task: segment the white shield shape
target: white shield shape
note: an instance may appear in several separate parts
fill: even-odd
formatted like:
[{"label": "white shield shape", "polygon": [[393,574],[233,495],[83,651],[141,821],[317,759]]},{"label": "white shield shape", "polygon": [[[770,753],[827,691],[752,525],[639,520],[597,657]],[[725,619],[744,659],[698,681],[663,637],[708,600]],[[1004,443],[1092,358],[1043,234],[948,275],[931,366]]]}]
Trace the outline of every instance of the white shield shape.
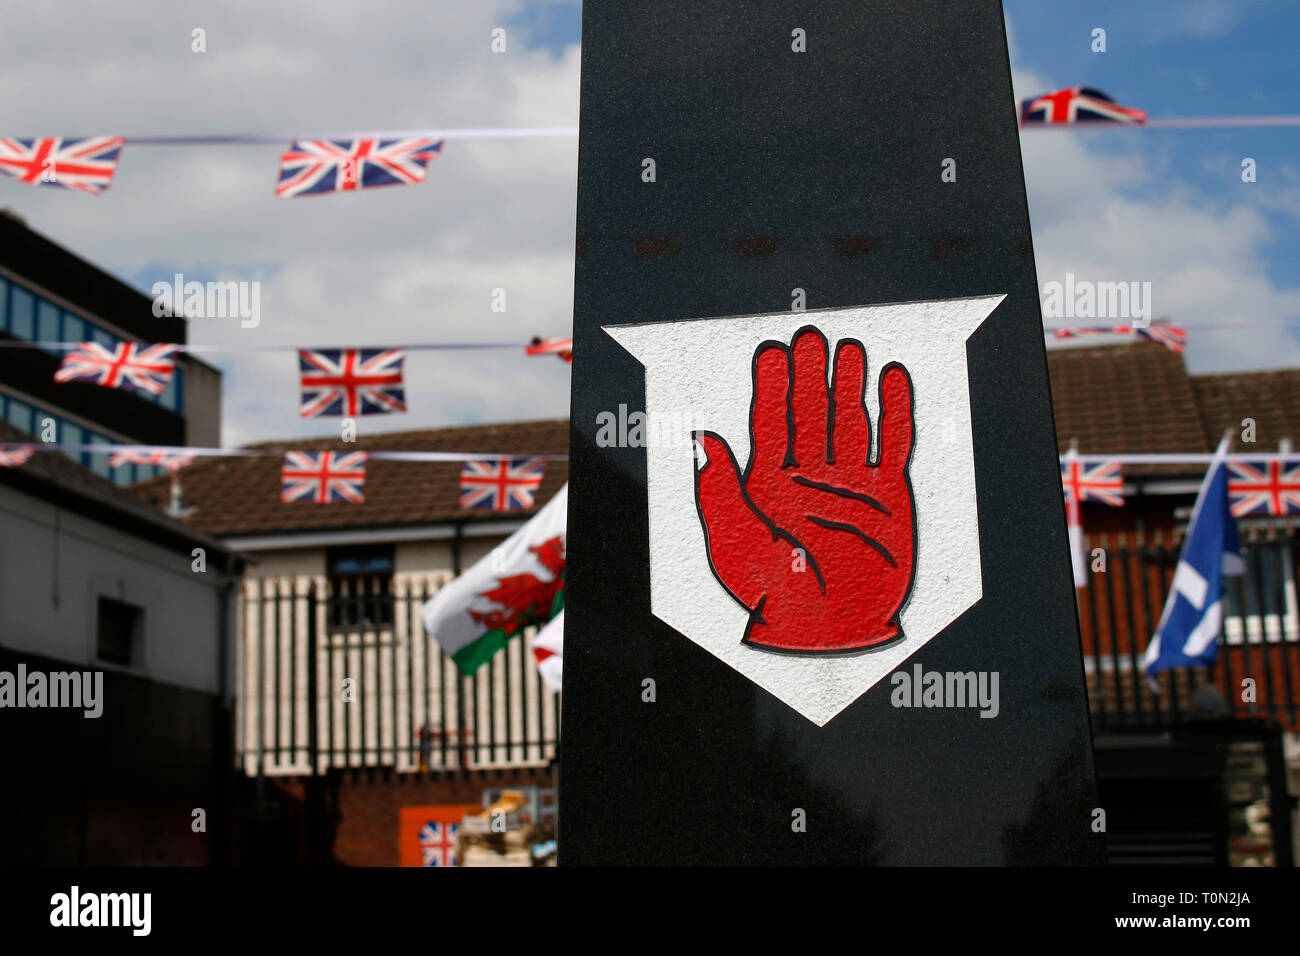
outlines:
[{"label": "white shield shape", "polygon": [[[645,445],[647,458],[651,608],[654,615],[821,727],[907,660],[981,598],[982,588],[966,350],[966,341],[1006,296],[993,296],[723,318],[605,326],[604,330],[645,366],[646,414],[622,440]],[[807,326],[820,332],[834,357],[840,343],[857,342],[865,354],[865,402],[868,423],[881,422],[880,390],[876,387],[883,367],[898,362],[910,376],[912,441],[907,467],[913,513],[913,562],[909,586],[894,616],[902,635],[875,646],[838,653],[783,653],[745,641],[754,614],[716,574],[697,498],[697,461],[703,451],[691,433],[708,431],[725,442],[742,468],[752,455],[751,406],[754,401],[758,349],[767,342],[786,346]],[[871,461],[879,459],[881,430],[870,429]]]}]

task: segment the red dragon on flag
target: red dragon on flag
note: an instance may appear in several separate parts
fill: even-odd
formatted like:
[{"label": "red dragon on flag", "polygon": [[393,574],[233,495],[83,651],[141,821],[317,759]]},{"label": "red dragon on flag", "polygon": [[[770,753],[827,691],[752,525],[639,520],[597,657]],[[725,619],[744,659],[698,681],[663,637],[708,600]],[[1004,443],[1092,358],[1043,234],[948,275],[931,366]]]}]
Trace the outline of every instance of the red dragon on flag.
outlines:
[{"label": "red dragon on flag", "polygon": [[469,615],[489,630],[501,630],[508,637],[529,626],[547,622],[559,608],[555,606],[558,597],[562,594],[564,581],[565,548],[563,536],[554,536],[529,550],[551,574],[550,580],[544,580],[529,572],[501,577],[493,587],[477,595],[501,606],[488,611],[469,610]]}]

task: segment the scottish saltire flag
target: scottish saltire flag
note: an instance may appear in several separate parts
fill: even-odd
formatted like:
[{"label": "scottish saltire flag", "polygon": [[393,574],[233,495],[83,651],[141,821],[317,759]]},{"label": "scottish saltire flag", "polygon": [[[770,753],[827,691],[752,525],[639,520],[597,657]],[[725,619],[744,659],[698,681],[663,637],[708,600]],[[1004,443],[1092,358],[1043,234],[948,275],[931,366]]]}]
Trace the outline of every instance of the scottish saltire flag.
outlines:
[{"label": "scottish saltire flag", "polygon": [[0,138],[0,172],[26,183],[55,186],[95,194],[101,193],[110,186],[125,141],[123,137],[98,136],[81,138]]},{"label": "scottish saltire flag", "polygon": [[33,455],[35,449],[15,446],[0,446],[0,467],[18,467],[27,462]]},{"label": "scottish saltire flag", "polygon": [[1078,460],[1072,450],[1061,464],[1061,475],[1067,513],[1067,522],[1075,586],[1082,587],[1087,584],[1087,562],[1083,539],[1080,502],[1093,501],[1121,508],[1124,504],[1122,470],[1120,461],[1107,461],[1089,466]]},{"label": "scottish saltire flag", "polygon": [[292,197],[418,183],[424,180],[429,162],[441,153],[443,141],[421,136],[420,138],[327,140],[296,140],[281,158],[280,178],[275,191],[279,197]]},{"label": "scottish saltire flag", "polygon": [[403,366],[406,352],[401,349],[324,349],[299,351],[301,396],[300,417],[367,415],[406,411],[403,383]]},{"label": "scottish saltire flag", "polygon": [[542,480],[546,463],[544,458],[514,458],[466,462],[462,469],[460,507],[464,509],[483,509],[507,511],[532,507],[535,494]]},{"label": "scottish saltire flag", "polygon": [[306,452],[293,451],[285,453],[282,468],[281,502],[308,501],[318,503],[342,502],[358,504],[365,502],[363,492],[368,456],[367,452]]},{"label": "scottish saltire flag", "polygon": [[573,338],[561,339],[544,339],[540,337],[534,337],[525,349],[527,355],[555,354],[567,363],[572,363]]},{"label": "scottish saltire flag", "polygon": [[444,822],[430,821],[422,827],[419,834],[423,866],[456,866],[455,845],[458,828],[456,824]]},{"label": "scottish saltire flag", "polygon": [[98,343],[84,342],[65,356],[54,377],[57,382],[83,381],[108,387],[142,391],[156,395],[164,391],[173,374],[175,346],[170,344],[144,345],[122,342],[110,349]]},{"label": "scottish saltire flag", "polygon": [[1048,125],[1099,122],[1114,122],[1139,125],[1146,123],[1147,112],[1121,106],[1110,97],[1095,88],[1075,86],[1023,100],[1021,108],[1021,125]]},{"label": "scottish saltire flag", "polygon": [[1300,513],[1300,462],[1286,462],[1275,460],[1235,461],[1228,463],[1228,494],[1231,506],[1231,514],[1235,517],[1250,515],[1279,516]]},{"label": "scottish saltire flag", "polygon": [[1149,675],[1164,669],[1191,666],[1209,666],[1215,662],[1222,621],[1222,577],[1245,574],[1245,566],[1241,556],[1237,528],[1229,508],[1227,454],[1228,439],[1226,435],[1220,443],[1200,489],[1168,596],[1155,633],[1144,654],[1143,669]]},{"label": "scottish saltire flag", "polygon": [[122,451],[114,453],[110,456],[109,463],[110,468],[129,464],[162,466],[173,473],[192,463],[197,456],[192,453],[175,453],[161,450],[151,451]]},{"label": "scottish saltire flag", "polygon": [[1065,327],[1050,329],[1056,339],[1064,339],[1090,335],[1137,335],[1162,345],[1177,353],[1181,354],[1185,352],[1187,341],[1187,330],[1180,326],[1162,324],[1143,327],[1121,326]]}]

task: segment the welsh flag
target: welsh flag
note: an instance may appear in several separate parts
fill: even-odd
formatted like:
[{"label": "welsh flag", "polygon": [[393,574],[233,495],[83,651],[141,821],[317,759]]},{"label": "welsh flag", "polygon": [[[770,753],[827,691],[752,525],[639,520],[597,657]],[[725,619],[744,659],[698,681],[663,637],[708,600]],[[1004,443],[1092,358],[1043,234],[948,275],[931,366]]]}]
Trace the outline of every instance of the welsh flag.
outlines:
[{"label": "welsh flag", "polygon": [[562,610],[566,546],[567,482],[537,514],[503,543],[439,591],[421,610],[425,627],[464,674],[471,675],[526,626],[544,625]]}]

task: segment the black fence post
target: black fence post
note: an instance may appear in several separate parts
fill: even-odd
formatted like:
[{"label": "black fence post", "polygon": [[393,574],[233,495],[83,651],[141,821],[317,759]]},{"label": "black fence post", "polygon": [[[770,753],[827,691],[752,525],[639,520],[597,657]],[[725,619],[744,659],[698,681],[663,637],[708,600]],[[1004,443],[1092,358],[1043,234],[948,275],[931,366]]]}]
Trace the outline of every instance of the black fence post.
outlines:
[{"label": "black fence post", "polygon": [[319,706],[318,675],[318,601],[315,581],[308,584],[306,599],[307,612],[306,639],[308,657],[307,668],[308,709],[307,720],[307,748],[309,763],[308,773],[304,783],[304,800],[307,819],[308,847],[308,858],[314,867],[329,862],[331,846],[326,814],[325,785],[326,778],[319,766],[318,714]]},{"label": "black fence post", "polygon": [[315,581],[309,583],[306,598],[307,610],[306,633],[307,655],[307,692],[309,703],[307,715],[307,746],[310,776],[315,776],[319,773],[318,752],[318,713],[319,707],[318,694],[317,599]]}]

